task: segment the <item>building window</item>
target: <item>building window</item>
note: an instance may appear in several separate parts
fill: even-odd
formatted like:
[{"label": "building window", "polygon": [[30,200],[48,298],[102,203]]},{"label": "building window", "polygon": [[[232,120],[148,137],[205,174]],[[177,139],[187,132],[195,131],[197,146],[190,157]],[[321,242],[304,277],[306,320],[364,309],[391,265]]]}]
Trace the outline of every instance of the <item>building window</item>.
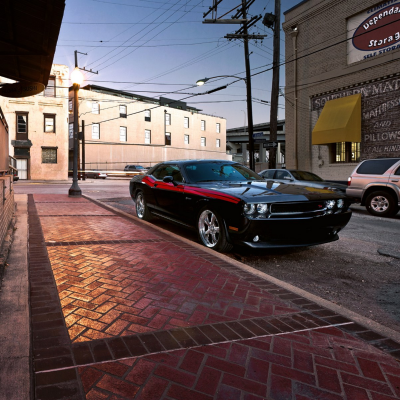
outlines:
[{"label": "building window", "polygon": [[151,131],[149,130],[145,130],[145,144],[151,144]]},{"label": "building window", "polygon": [[171,125],[171,114],[167,113],[165,113],[165,124],[167,125]]},{"label": "building window", "polygon": [[49,133],[55,133],[55,120],[56,116],[53,114],[44,114],[44,132]]},{"label": "building window", "polygon": [[49,77],[48,83],[44,91],[44,96],[47,97],[56,97],[56,92],[55,77]]},{"label": "building window", "polygon": [[127,127],[120,127],[120,141],[123,142],[127,142]]},{"label": "building window", "polygon": [[331,145],[331,157],[332,163],[358,163],[360,160],[360,143],[354,142],[338,142],[340,143],[335,143]]},{"label": "building window", "polygon": [[28,138],[28,113],[21,113],[17,112],[16,114],[17,132],[16,139],[19,140],[27,140]]},{"label": "building window", "polygon": [[220,144],[220,139],[216,139],[216,146],[217,148],[221,147]]},{"label": "building window", "polygon": [[206,121],[205,120],[201,120],[201,130],[204,131],[205,131],[206,127]]},{"label": "building window", "polygon": [[219,133],[220,133],[220,123],[216,123],[216,132]]},{"label": "building window", "polygon": [[42,146],[42,163],[57,164],[57,148],[43,148]]},{"label": "building window", "polygon": [[71,98],[69,101],[69,113],[72,114],[73,112],[73,102]]},{"label": "building window", "polygon": [[74,128],[74,124],[73,123],[69,123],[69,138],[72,139],[73,139]]},{"label": "building window", "polygon": [[100,139],[100,124],[98,124],[94,123],[92,126],[92,139]]},{"label": "building window", "polygon": [[151,111],[149,110],[145,110],[145,121],[147,122],[151,122]]},{"label": "building window", "polygon": [[201,145],[202,147],[206,147],[206,138],[205,137],[201,137]]},{"label": "building window", "polygon": [[189,128],[189,117],[184,117],[184,128]]},{"label": "building window", "polygon": [[165,145],[171,145],[171,133],[167,132],[165,134]]},{"label": "building window", "polygon": [[125,105],[121,105],[119,106],[120,118],[127,118],[127,106]]},{"label": "building window", "polygon": [[184,144],[189,144],[189,135],[184,135]]},{"label": "building window", "polygon": [[100,114],[100,104],[96,102],[93,102],[92,105],[92,114]]}]

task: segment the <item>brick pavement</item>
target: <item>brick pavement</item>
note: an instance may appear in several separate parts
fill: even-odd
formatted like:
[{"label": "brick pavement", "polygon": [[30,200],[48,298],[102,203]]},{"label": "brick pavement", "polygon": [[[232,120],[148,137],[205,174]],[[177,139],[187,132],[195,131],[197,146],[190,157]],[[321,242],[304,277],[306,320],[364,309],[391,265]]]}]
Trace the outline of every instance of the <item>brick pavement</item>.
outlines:
[{"label": "brick pavement", "polygon": [[254,400],[259,399],[351,399],[386,400],[400,398],[400,345],[342,317],[312,302],[253,275],[205,251],[173,238],[138,221],[129,220],[85,199],[72,199],[62,195],[36,195],[29,197],[31,312],[36,399],[228,399]]}]

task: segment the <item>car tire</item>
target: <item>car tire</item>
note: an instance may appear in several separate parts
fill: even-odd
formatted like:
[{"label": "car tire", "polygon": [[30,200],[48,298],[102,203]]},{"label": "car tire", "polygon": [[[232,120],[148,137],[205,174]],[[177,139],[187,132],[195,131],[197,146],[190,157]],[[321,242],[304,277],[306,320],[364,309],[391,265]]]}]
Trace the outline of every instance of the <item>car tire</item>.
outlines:
[{"label": "car tire", "polygon": [[93,177],[94,179],[98,179],[98,177],[95,173]]},{"label": "car tire", "polygon": [[229,252],[233,248],[232,244],[228,242],[227,237],[224,221],[217,212],[208,207],[204,207],[199,213],[197,220],[197,228],[198,236],[202,244],[207,247],[216,250],[220,252]]},{"label": "car tire", "polygon": [[144,195],[142,191],[139,191],[136,195],[135,202],[135,206],[137,217],[141,219],[146,221],[150,221],[154,218],[151,214],[147,206],[147,204]]},{"label": "car tire", "polygon": [[391,217],[395,215],[399,210],[397,205],[392,195],[385,191],[376,191],[369,194],[367,198],[365,203],[367,211],[371,214],[377,216],[387,217]]}]

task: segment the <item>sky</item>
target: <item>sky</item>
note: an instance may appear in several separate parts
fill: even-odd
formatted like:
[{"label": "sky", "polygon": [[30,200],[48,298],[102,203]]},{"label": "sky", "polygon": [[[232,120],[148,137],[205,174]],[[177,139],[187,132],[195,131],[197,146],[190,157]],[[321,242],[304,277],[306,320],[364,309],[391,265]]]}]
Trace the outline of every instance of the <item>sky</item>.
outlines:
[{"label": "sky", "polygon": [[[240,25],[215,24],[203,24],[203,13],[208,11],[213,0],[67,0],[54,60],[54,64],[64,64],[74,69],[74,50],[87,54],[79,54],[78,66],[98,72],[98,74],[85,73],[85,84],[93,84],[110,88],[129,91],[157,99],[161,96],[183,101],[207,114],[223,117],[227,120],[227,129],[247,125],[246,87],[243,79],[235,82],[235,78],[216,78],[198,88],[195,81],[203,78],[225,75],[245,76],[245,63],[243,42],[239,40],[228,41],[224,36],[239,29]],[[248,31],[254,34],[268,35],[263,41],[250,40],[250,62],[252,74],[268,69],[272,64],[273,32],[262,24],[262,19]],[[252,77],[253,124],[268,122],[270,118],[270,106],[259,101],[270,101],[272,77],[272,72],[268,71]],[[274,0],[255,0],[248,12],[250,16],[274,12]],[[230,18],[236,12],[231,10],[240,4],[241,0],[223,0],[218,6],[218,17]],[[285,21],[283,13],[301,0],[281,0],[281,23]],[[227,89],[210,94],[197,95],[231,82]],[[284,98],[280,96],[278,119],[284,119]],[[281,29],[281,61],[284,62],[284,34]],[[284,87],[284,65],[280,70],[280,86]],[[211,12],[206,18],[212,18]]]}]

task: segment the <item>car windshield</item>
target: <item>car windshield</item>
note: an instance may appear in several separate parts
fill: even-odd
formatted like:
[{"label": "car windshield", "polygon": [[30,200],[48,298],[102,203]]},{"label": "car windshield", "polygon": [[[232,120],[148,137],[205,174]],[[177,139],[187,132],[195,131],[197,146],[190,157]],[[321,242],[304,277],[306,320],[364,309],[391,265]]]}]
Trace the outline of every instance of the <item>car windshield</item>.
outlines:
[{"label": "car windshield", "polygon": [[316,175],[310,172],[304,171],[290,171],[296,180],[307,181],[314,181],[321,182],[324,180],[323,179]]},{"label": "car windshield", "polygon": [[200,182],[223,181],[239,181],[258,180],[262,180],[264,179],[251,170],[239,164],[230,164],[222,162],[202,162],[198,163],[185,164],[185,169],[190,182]]}]

